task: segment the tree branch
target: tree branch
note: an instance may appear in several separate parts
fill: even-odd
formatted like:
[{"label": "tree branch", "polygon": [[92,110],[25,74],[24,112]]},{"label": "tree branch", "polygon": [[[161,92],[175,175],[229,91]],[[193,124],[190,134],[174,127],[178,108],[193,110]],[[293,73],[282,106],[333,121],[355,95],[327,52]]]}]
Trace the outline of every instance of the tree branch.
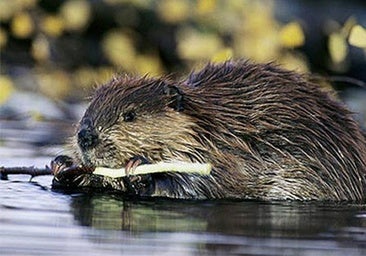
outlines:
[{"label": "tree branch", "polygon": [[47,166],[44,167],[46,168],[36,168],[33,166],[29,167],[0,167],[0,180],[6,180],[8,179],[8,175],[22,174],[26,175],[30,175],[31,177],[32,178],[36,176],[48,175],[52,175],[53,173],[51,169]]}]

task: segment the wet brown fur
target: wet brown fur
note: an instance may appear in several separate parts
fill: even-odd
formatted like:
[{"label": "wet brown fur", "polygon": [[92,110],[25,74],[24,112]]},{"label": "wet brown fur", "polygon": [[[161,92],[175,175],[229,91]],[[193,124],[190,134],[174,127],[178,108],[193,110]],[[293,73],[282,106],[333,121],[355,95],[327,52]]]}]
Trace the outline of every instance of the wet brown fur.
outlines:
[{"label": "wet brown fur", "polygon": [[[164,173],[151,175],[153,186],[147,191],[140,192],[144,196],[163,196],[177,198],[192,198],[196,199],[229,198],[275,200],[306,200],[361,201],[365,199],[366,141],[352,115],[344,106],[305,77],[294,72],[286,71],[271,64],[254,64],[244,61],[209,64],[200,71],[192,73],[187,79],[178,82],[163,78],[159,79],[147,78],[116,77],[112,81],[96,90],[95,94],[81,122],[87,118],[92,121],[92,125],[99,137],[98,144],[90,150],[82,150],[75,141],[76,160],[86,165],[116,167],[123,167],[132,156],[143,156],[152,162],[167,161],[210,162],[214,167],[211,175],[207,178],[195,175]],[[167,93],[168,88],[176,88],[183,97],[179,99],[181,110],[174,107],[177,100],[176,95]],[[132,111],[137,115],[134,121],[128,122],[123,120],[124,114]]]}]

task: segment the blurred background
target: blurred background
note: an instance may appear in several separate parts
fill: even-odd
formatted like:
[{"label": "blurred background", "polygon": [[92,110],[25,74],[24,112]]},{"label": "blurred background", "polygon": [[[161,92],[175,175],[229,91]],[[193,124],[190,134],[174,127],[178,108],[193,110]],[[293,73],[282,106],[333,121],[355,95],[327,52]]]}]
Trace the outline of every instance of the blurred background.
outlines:
[{"label": "blurred background", "polygon": [[[232,58],[248,58],[258,62],[276,61],[286,68],[303,72],[311,72],[325,76],[348,77],[366,82],[366,1],[346,1],[336,0],[330,1],[308,0],[299,1],[283,0],[274,1],[262,0],[82,0],[0,0],[0,45],[1,57],[0,80],[0,119],[17,120],[26,118],[34,120],[77,120],[86,106],[79,102],[84,102],[95,85],[106,82],[113,74],[126,72],[138,75],[148,74],[154,76],[171,73],[178,78],[208,61],[217,62]],[[333,83],[340,89],[352,87],[352,83]],[[359,100],[364,103],[364,93]],[[358,92],[353,97],[360,97]]]},{"label": "blurred background", "polygon": [[[65,154],[65,140],[74,133],[76,123],[86,108],[88,97],[97,84],[105,83],[116,73],[127,73],[156,76],[170,73],[179,78],[208,61],[217,62],[229,59],[247,58],[257,62],[275,61],[288,69],[312,73],[331,78],[340,98],[359,114],[358,119],[366,127],[366,7],[365,0],[159,0],[0,0],[0,166],[34,166],[42,168],[59,154]],[[28,176],[15,175],[6,181],[0,180],[0,255],[78,255],[82,251],[89,255],[168,255],[250,255],[366,255],[366,205],[272,202],[222,202],[126,201],[118,195],[85,193],[50,192],[52,176],[37,177],[31,183]]]}]

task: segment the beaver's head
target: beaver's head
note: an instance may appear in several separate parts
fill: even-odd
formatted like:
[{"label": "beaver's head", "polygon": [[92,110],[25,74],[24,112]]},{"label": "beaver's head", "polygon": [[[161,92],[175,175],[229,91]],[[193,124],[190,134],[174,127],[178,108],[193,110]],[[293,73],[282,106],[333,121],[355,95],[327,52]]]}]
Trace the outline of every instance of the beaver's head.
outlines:
[{"label": "beaver's head", "polygon": [[104,166],[112,168],[123,167],[131,157],[142,156],[152,162],[177,160],[184,161],[195,161],[200,160],[201,156],[197,154],[199,146],[194,137],[192,126],[195,125],[191,118],[182,111],[182,103],[183,97],[178,88],[161,79],[139,78],[119,77],[97,89],[91,102],[80,122],[75,139],[77,151],[77,156],[84,165],[93,166]]}]

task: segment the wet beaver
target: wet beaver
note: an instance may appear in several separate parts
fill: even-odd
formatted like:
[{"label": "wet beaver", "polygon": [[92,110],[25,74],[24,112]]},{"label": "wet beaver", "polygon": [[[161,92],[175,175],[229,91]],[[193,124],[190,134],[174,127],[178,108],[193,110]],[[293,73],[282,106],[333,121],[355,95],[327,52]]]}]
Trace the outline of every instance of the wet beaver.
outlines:
[{"label": "wet beaver", "polygon": [[365,198],[366,178],[366,141],[358,125],[352,118],[352,114],[345,107],[303,75],[284,70],[272,64],[255,64],[245,61],[230,61],[220,64],[208,64],[200,71],[191,73],[187,79],[178,82],[164,78],[157,79],[144,77],[132,78],[127,76],[117,77],[97,90],[79,125],[74,141],[75,155],[72,161],[87,167],[104,166],[113,168],[148,163],[176,161],[210,163],[214,166],[209,176],[180,173],[158,173],[113,179],[89,173],[78,173],[65,178],[71,163],[69,158],[56,161],[62,167],[55,173],[54,186],[73,186],[114,189],[130,195],[187,199],[217,199],[221,198],[275,200],[326,200],[339,201],[343,200],[360,201]]}]

